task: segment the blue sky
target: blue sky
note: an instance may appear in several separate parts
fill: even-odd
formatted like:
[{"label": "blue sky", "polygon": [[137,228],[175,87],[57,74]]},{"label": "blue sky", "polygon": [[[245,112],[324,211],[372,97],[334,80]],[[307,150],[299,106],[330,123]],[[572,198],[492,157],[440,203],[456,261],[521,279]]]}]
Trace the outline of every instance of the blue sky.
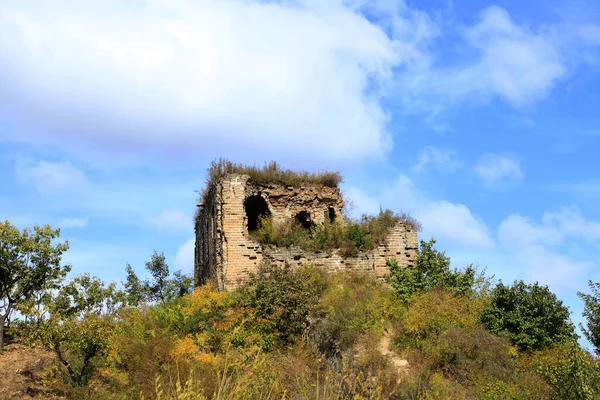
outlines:
[{"label": "blue sky", "polygon": [[474,262],[508,283],[517,278],[549,285],[571,308],[575,322],[582,320],[577,291],[586,289],[587,279],[600,280],[597,260],[600,243],[600,179],[598,175],[600,140],[600,5],[596,2],[510,1],[426,2],[313,0],[283,1],[222,0],[218,1],[150,0],[59,1],[1,0],[0,9],[0,215],[21,227],[48,223],[62,228],[62,236],[72,244],[65,260],[73,264],[74,273],[90,272],[106,280],[123,280],[126,262],[140,272],[154,249],[164,252],[172,268],[192,272],[194,207],[209,161],[221,156],[240,162],[261,164],[273,159],[290,168],[341,170],[345,178],[343,189],[356,214],[376,212],[380,206],[409,212],[424,224],[423,240],[434,236],[458,268]]}]

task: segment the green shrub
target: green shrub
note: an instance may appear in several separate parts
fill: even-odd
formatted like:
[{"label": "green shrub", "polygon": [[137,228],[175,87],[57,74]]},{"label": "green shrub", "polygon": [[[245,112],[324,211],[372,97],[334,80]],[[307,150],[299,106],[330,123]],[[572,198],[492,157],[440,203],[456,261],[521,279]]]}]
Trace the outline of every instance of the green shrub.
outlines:
[{"label": "green shrub", "polygon": [[372,276],[340,274],[332,276],[329,286],[323,295],[314,315],[313,336],[322,351],[330,355],[337,355],[351,348],[356,342],[360,336],[370,331],[374,331],[381,334],[386,324],[392,323],[398,319],[402,310],[400,305],[393,295],[392,291]]},{"label": "green shrub", "polygon": [[[178,337],[163,323],[164,319],[158,316],[157,308],[145,308],[133,308],[126,310],[121,316],[118,324],[119,330],[115,331],[111,338],[105,367],[100,370],[100,379],[104,384],[106,391],[122,394],[125,398],[136,398],[142,394],[147,398],[151,398],[154,391],[154,377],[167,371],[174,363],[170,355]],[[181,368],[186,368],[183,363]]]},{"label": "green shrub", "polygon": [[431,239],[429,242],[421,241],[417,259],[414,267],[406,268],[401,268],[395,260],[391,259],[386,262],[391,271],[388,277],[388,282],[395,290],[396,294],[402,301],[407,302],[415,294],[431,290],[435,288],[443,288],[450,289],[461,295],[468,295],[472,293],[476,282],[476,271],[472,266],[468,266],[464,271],[450,270],[450,259],[446,257],[444,252],[439,251],[434,248],[435,240]]},{"label": "green shrub", "polygon": [[559,344],[525,355],[520,362],[523,369],[536,371],[553,389],[551,399],[562,400],[578,399],[585,400],[597,399],[600,395],[600,366],[595,359],[575,342],[568,342]]},{"label": "green shrub", "polygon": [[318,270],[308,266],[295,271],[288,267],[279,267],[265,263],[262,263],[256,274],[252,274],[247,284],[238,290],[238,303],[253,310],[254,318],[266,321],[265,328],[272,326],[268,330],[275,334],[279,341],[285,344],[289,344],[302,335],[307,327],[309,314],[316,304],[325,284],[322,273]]},{"label": "green shrub", "polygon": [[401,393],[420,393],[425,398],[447,398],[443,396],[463,398],[508,399],[547,399],[552,389],[532,370],[518,370],[515,358],[518,354],[507,338],[497,336],[488,331],[480,322],[481,314],[489,300],[486,296],[457,296],[452,290],[439,288],[433,290],[417,294],[412,297],[399,325],[396,343],[398,350],[404,353],[413,367],[422,370],[406,383],[401,385]]},{"label": "green shrub", "polygon": [[309,231],[293,220],[282,222],[275,224],[270,216],[260,218],[259,228],[250,234],[261,243],[283,247],[296,246],[308,251],[318,251],[339,249],[341,254],[346,257],[356,256],[359,252],[371,250],[385,241],[386,236],[393,227],[401,221],[410,224],[414,227],[418,227],[418,223],[406,214],[395,214],[389,210],[382,210],[377,216],[364,216],[358,221],[348,221],[340,220],[313,226]]},{"label": "green shrub", "polygon": [[34,324],[26,324],[21,331],[21,339],[29,344],[40,345],[46,349],[55,353],[59,362],[59,371],[67,384],[74,387],[87,385],[96,372],[97,368],[103,364],[109,345],[110,338],[119,327],[115,319],[125,299],[123,293],[116,289],[116,283],[106,284],[98,278],[84,274],[77,277],[54,293],[44,296],[42,317],[38,318]]},{"label": "green shrub", "polygon": [[58,370],[61,374],[64,382],[74,387],[87,385],[95,374],[98,367],[103,365],[109,345],[110,338],[118,327],[112,317],[90,313],[81,318],[71,317],[61,318],[55,315],[45,320],[29,334],[28,339],[29,343],[40,345],[56,354],[59,364]]},{"label": "green shrub", "polygon": [[574,330],[574,326],[569,317],[570,313],[568,309],[546,286],[526,284],[522,281],[516,281],[513,285],[508,287],[500,283],[491,291],[491,302],[482,315],[482,321],[490,330],[496,334],[508,337],[515,346],[521,351],[539,350],[551,345],[575,340],[577,336]]},{"label": "green shrub", "polygon": [[486,299],[481,297],[469,298],[458,296],[448,289],[439,288],[426,292],[414,295],[400,323],[397,341],[403,345],[422,350],[428,341],[446,333],[451,328],[473,328],[479,325],[480,315],[485,306]]}]

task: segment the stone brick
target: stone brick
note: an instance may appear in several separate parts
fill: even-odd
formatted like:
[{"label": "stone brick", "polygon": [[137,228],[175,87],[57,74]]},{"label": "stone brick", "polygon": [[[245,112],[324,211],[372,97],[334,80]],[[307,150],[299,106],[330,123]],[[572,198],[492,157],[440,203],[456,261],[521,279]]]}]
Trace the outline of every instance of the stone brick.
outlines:
[{"label": "stone brick", "polygon": [[249,181],[246,175],[230,174],[210,186],[204,204],[200,204],[195,227],[196,234],[195,253],[195,280],[197,285],[210,282],[222,289],[231,289],[248,279],[248,274],[255,271],[263,260],[276,264],[296,267],[310,263],[329,271],[353,271],[373,274],[378,277],[383,277],[389,272],[385,262],[389,258],[395,258],[401,267],[411,266],[415,262],[418,246],[417,232],[405,223],[398,223],[389,233],[383,242],[373,250],[361,253],[354,257],[343,257],[338,250],[311,252],[295,247],[283,248],[258,243],[248,234],[249,226],[255,218],[252,209],[263,207],[265,212],[269,212],[275,222],[300,217],[308,224],[321,224],[331,217],[342,218],[343,199],[339,189],[320,186],[306,186],[298,188],[284,187],[277,184],[259,185]]}]

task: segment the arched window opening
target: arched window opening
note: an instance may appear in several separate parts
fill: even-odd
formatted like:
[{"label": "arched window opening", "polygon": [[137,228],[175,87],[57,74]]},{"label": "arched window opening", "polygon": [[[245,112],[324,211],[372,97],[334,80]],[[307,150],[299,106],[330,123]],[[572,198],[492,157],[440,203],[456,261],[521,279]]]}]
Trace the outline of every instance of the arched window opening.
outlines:
[{"label": "arched window opening", "polygon": [[247,222],[248,232],[256,231],[260,226],[260,217],[271,215],[270,214],[267,203],[264,198],[258,195],[249,196],[245,201],[244,206],[247,218]]},{"label": "arched window opening", "polygon": [[310,215],[311,214],[306,211],[302,211],[295,215],[296,222],[300,224],[304,229],[310,230],[313,225],[313,223]]},{"label": "arched window opening", "polygon": [[329,207],[328,210],[328,217],[330,222],[332,223],[334,222],[336,218],[336,214],[334,209],[333,207]]}]

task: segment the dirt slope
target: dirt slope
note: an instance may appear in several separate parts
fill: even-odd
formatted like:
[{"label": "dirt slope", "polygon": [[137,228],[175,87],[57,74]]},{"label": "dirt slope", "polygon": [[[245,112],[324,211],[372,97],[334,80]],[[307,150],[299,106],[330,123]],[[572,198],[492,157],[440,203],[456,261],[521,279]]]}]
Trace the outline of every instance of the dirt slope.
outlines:
[{"label": "dirt slope", "polygon": [[0,400],[43,399],[62,399],[64,398],[50,394],[49,389],[42,384],[41,379],[44,374],[45,369],[51,365],[54,360],[53,354],[40,349],[35,349],[20,345],[14,344],[10,344],[5,347],[5,351],[0,354]]}]

